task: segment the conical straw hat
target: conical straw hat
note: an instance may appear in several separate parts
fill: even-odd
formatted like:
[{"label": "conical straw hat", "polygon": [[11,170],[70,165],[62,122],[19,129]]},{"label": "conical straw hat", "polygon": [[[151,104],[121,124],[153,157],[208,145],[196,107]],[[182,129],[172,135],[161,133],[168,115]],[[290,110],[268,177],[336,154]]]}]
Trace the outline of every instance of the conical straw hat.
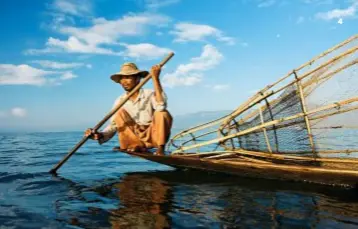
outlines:
[{"label": "conical straw hat", "polygon": [[127,62],[129,63],[124,63],[121,67],[120,71],[112,75],[111,76],[110,78],[114,81],[118,83],[121,77],[122,76],[126,76],[139,74],[142,78],[148,75],[150,73],[147,71],[143,70],[139,70],[137,66],[133,63]]}]

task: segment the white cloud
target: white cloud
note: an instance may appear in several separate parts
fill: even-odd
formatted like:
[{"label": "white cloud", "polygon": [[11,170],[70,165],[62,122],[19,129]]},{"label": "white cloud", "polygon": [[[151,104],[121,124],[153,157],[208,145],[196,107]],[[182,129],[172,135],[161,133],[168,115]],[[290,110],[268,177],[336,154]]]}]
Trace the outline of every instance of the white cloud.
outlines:
[{"label": "white cloud", "polygon": [[30,62],[35,63],[36,63],[43,67],[43,68],[58,69],[67,69],[76,68],[84,66],[84,64],[82,63],[65,63],[52,61],[46,60],[35,60]]},{"label": "white cloud", "polygon": [[278,34],[277,33],[276,38],[280,38],[281,36],[282,35]]},{"label": "white cloud", "polygon": [[272,6],[273,5],[276,3],[276,0],[262,0],[258,5],[259,8]]},{"label": "white cloud", "polygon": [[93,66],[91,64],[87,64],[86,66],[88,69],[92,69]]},{"label": "white cloud", "polygon": [[75,18],[82,18],[80,19],[86,18],[88,19],[92,17],[93,13],[93,6],[91,0],[55,0],[50,4],[48,6],[48,12],[45,13],[49,15],[53,18],[50,22],[46,22],[41,23],[41,27],[46,29],[47,28],[51,29],[57,32],[64,24],[75,24]]},{"label": "white cloud", "polygon": [[213,88],[214,91],[220,91],[227,90],[230,86],[227,84],[217,84],[219,85],[214,85]]},{"label": "white cloud", "polygon": [[5,64],[0,64],[0,85],[32,85],[41,86],[50,84],[58,85],[60,80],[65,80],[71,78],[75,77],[70,77],[69,72],[48,71],[40,69],[24,64],[19,65]]},{"label": "white cloud", "polygon": [[115,43],[122,36],[134,36],[143,34],[148,26],[153,26],[158,27],[165,26],[169,22],[169,18],[165,16],[154,14],[130,14],[122,17],[122,18],[115,20],[107,20],[103,18],[98,18],[93,20],[93,26],[88,28],[66,27],[61,28],[60,32],[63,34],[67,34],[78,38],[91,45],[102,44],[111,44]]},{"label": "white cloud", "polygon": [[75,19],[71,16],[58,12],[50,12],[48,13],[52,18],[53,19],[49,22],[50,21],[42,22],[41,24],[41,28],[46,29],[50,29],[57,32],[61,27],[64,24],[75,24]]},{"label": "white cloud", "polygon": [[75,16],[79,16],[88,15],[92,13],[92,7],[93,9],[91,2],[88,0],[55,0],[53,3],[51,8],[52,8],[57,11],[62,13],[71,15]]},{"label": "white cloud", "polygon": [[43,49],[31,49],[26,51],[25,53],[30,54],[53,53],[62,52],[75,53],[79,53],[111,55],[121,55],[121,53],[108,48],[101,47],[101,45],[118,45],[119,38],[126,36],[134,36],[143,35],[150,26],[155,27],[159,27],[166,26],[170,19],[165,16],[154,14],[128,14],[117,20],[107,20],[103,18],[97,18],[92,21],[92,26],[84,28],[83,27],[63,26],[59,27],[59,32],[64,35],[68,35],[67,40],[61,40],[56,38],[50,37],[45,45],[47,47]]},{"label": "white cloud", "polygon": [[145,1],[147,8],[154,9],[156,9],[170,5],[175,4],[181,1],[179,0],[145,0]]},{"label": "white cloud", "polygon": [[320,12],[316,14],[316,18],[329,21],[329,20],[336,19],[341,19],[345,18],[354,17],[357,12],[358,5],[358,1],[355,1],[352,5],[347,8],[343,9],[335,9],[325,12]]},{"label": "white cloud", "polygon": [[23,65],[1,64],[0,67],[0,84],[7,85],[27,84],[30,85],[44,85],[46,82],[46,76],[52,75],[56,72],[42,70],[40,69],[34,68],[28,65],[22,64]]},{"label": "white cloud", "polygon": [[71,72],[66,72],[59,78],[62,80],[67,80],[79,77]]},{"label": "white cloud", "polygon": [[126,47],[126,51],[123,52],[123,56],[135,58],[140,59],[138,58],[145,59],[153,59],[167,55],[171,50],[167,48],[163,48],[147,43],[142,43],[138,44],[121,44]]},{"label": "white cloud", "polygon": [[63,52],[72,53],[93,54],[114,55],[120,55],[120,53],[117,53],[109,49],[97,47],[96,45],[90,45],[86,43],[79,40],[78,38],[72,36],[67,39],[69,40],[64,41],[50,37],[47,42],[46,44],[46,48],[44,49],[30,49],[25,52],[25,54],[34,55],[44,54],[49,53],[56,53]]},{"label": "white cloud", "polygon": [[176,36],[175,40],[173,41],[177,42],[198,41],[202,41],[205,39],[204,38],[212,36],[217,38],[218,40],[226,43],[230,45],[236,44],[235,43],[235,39],[231,37],[225,36],[224,37],[223,32],[216,28],[208,25],[199,24],[185,23],[179,23],[175,25],[175,29],[174,31],[170,31],[170,34],[172,34]]},{"label": "white cloud", "polygon": [[196,84],[202,81],[203,76],[203,72],[211,69],[220,63],[224,56],[213,46],[208,44],[209,45],[205,45],[201,54],[199,57],[192,58],[190,63],[184,64],[179,65],[175,71],[171,73],[165,74],[163,77],[163,86],[169,87],[180,86],[191,86]]},{"label": "white cloud", "polygon": [[21,118],[26,116],[27,114],[27,113],[26,109],[18,107],[14,107],[16,108],[12,108],[11,111],[11,115],[16,117],[20,117]]}]

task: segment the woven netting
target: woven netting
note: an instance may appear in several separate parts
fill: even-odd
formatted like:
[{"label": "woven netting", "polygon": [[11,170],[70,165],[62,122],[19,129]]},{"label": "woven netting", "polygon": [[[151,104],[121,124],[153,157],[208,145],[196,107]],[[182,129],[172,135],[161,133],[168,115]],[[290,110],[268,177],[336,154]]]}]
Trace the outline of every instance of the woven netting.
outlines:
[{"label": "woven netting", "polygon": [[338,156],[349,154],[353,157],[358,150],[357,134],[358,122],[358,37],[354,36],[313,59],[308,63],[303,65],[282,78],[277,82],[263,89],[236,110],[222,118],[184,131],[173,138],[171,142],[177,151],[191,150],[191,151],[226,150],[241,149],[253,151],[326,157],[331,155]]}]

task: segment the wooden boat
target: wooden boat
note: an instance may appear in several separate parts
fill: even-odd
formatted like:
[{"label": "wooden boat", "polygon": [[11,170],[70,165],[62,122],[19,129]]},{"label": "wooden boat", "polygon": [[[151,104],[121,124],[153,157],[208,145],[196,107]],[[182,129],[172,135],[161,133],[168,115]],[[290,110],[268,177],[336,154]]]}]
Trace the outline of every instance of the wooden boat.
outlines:
[{"label": "wooden boat", "polygon": [[[330,185],[348,187],[356,187],[358,183],[358,172],[357,167],[353,168],[347,168],[347,166],[343,165],[344,169],[324,167],[316,165],[306,165],[310,163],[308,162],[300,164],[295,161],[291,161],[291,164],[285,164],[275,161],[258,160],[251,157],[241,156],[238,154],[227,157],[230,155],[220,155],[223,153],[201,154],[191,154],[173,155],[159,156],[148,153],[133,152],[127,154],[138,157],[154,162],[170,166],[179,169],[191,169],[230,174],[241,176],[268,179],[304,182]],[[352,161],[352,164],[358,165],[358,161]]]},{"label": "wooden boat", "polygon": [[179,168],[189,168],[255,177],[313,182],[326,184],[355,186],[358,182],[358,87],[358,35],[356,35],[331,48],[299,67],[290,72],[276,82],[267,86],[250,98],[231,113],[217,119],[182,131],[173,136],[168,147],[169,155],[165,156],[155,156],[149,153],[130,153],[141,158]]}]

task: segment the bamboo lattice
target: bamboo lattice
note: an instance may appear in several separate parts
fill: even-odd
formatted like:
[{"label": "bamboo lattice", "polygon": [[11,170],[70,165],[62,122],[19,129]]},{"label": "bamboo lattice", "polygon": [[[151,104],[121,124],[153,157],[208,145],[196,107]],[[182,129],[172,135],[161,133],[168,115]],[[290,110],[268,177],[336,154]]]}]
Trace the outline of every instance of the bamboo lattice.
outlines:
[{"label": "bamboo lattice", "polygon": [[277,155],[284,155],[296,160],[301,158],[320,161],[331,158],[327,161],[343,157],[358,158],[358,77],[357,73],[358,53],[358,35],[356,35],[333,47],[299,67],[290,72],[276,82],[264,88],[249,99],[232,112],[218,119],[182,131],[171,138],[168,150],[175,154],[196,155],[209,152],[213,153],[212,158],[230,155],[235,152],[244,155],[254,155],[260,157],[277,157]]}]

